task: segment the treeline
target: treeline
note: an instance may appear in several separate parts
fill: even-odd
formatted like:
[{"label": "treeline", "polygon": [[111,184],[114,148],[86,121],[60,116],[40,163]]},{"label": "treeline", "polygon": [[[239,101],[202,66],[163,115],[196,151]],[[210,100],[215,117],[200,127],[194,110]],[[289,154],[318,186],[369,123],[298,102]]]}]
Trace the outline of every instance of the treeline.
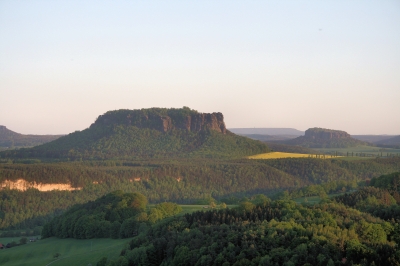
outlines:
[{"label": "treeline", "polygon": [[158,204],[146,211],[147,201],[146,197],[139,193],[124,193],[121,191],[115,191],[104,196],[94,201],[89,201],[88,203],[75,205],[62,215],[53,218],[49,223],[45,224],[41,233],[43,238],[54,236],[61,238],[75,238],[79,239],[102,238],[122,238],[131,237],[137,234],[140,225],[146,226],[147,223],[153,223],[164,218],[180,213],[182,210],[180,206],[174,203],[170,203],[166,202]]},{"label": "treeline", "polygon": [[396,172],[394,173],[380,176],[372,179],[369,183],[370,186],[359,189],[353,193],[341,195],[334,198],[335,201],[371,214],[382,219],[400,222],[400,195],[399,191],[400,187],[398,185],[400,181],[400,172]]},{"label": "treeline", "polygon": [[276,152],[286,152],[293,153],[312,154],[316,154],[319,152],[316,150],[299,146],[288,145],[284,144],[277,143],[270,141],[264,141],[268,146],[271,149]]},{"label": "treeline", "polygon": [[289,190],[282,191],[276,194],[274,198],[283,199],[295,199],[303,197],[305,198],[313,196],[318,196],[322,199],[326,199],[328,196],[328,194],[341,193],[349,191],[353,191],[354,189],[358,188],[359,184],[357,184],[355,180],[351,181],[340,180],[338,181],[334,181],[320,184],[316,185],[311,185],[301,188]]},{"label": "treeline", "polygon": [[248,208],[217,210],[189,214],[158,223],[142,232],[130,242],[129,246],[121,251],[121,257],[114,261],[104,258],[96,265],[257,265],[397,265],[400,260],[400,254],[398,248],[400,230],[395,225],[337,203],[326,203],[310,207],[298,205],[291,201],[272,201]]},{"label": "treeline", "polygon": [[372,186],[376,187],[381,188],[398,191],[400,190],[400,172],[396,172],[387,175],[383,175],[379,177],[372,178],[369,184]]},{"label": "treeline", "polygon": [[[297,191],[301,194],[311,196],[323,190],[328,194],[336,190],[351,190],[357,182],[373,176],[378,176],[400,170],[399,159],[378,159],[368,160],[368,163],[357,162],[343,163],[338,160],[323,160],[308,158],[302,159],[218,161],[220,160],[172,160],[167,162],[155,161],[126,161],[118,160],[58,163],[22,164],[0,164],[0,182],[7,180],[15,181],[21,179],[37,183],[52,184],[65,183],[83,189],[74,191],[62,191],[40,192],[35,189],[30,189],[24,192],[6,189],[0,190],[0,229],[18,229],[33,228],[42,225],[53,217],[54,212],[61,212],[76,203],[83,203],[97,198],[116,190],[141,193],[152,203],[167,201],[190,204],[212,197],[230,204],[235,204],[242,198],[261,193],[270,195],[279,190],[293,191],[298,188],[310,186],[307,191]],[[362,170],[363,166],[367,167],[371,173],[366,173]]]},{"label": "treeline", "polygon": [[33,229],[38,226],[42,226],[54,217],[59,215],[65,211],[66,209],[74,204],[86,202],[94,199],[101,195],[96,196],[94,193],[86,193],[79,191],[57,191],[41,192],[35,189],[29,189],[23,192],[16,190],[4,190],[0,190],[0,229]]},{"label": "treeline", "polygon": [[322,160],[310,158],[286,158],[288,159],[265,160],[264,163],[295,176],[307,177],[308,175],[310,183],[319,183],[328,182],[340,179],[349,181],[350,180],[355,179],[359,181],[373,178],[385,174],[396,172],[399,167],[400,158],[379,158],[364,160],[346,161],[348,160],[336,159]]},{"label": "treeline", "polygon": [[366,187],[360,189],[355,192],[348,194],[341,195],[334,198],[335,201],[371,214],[377,217],[387,220],[400,221],[400,195],[398,191],[389,191],[389,190],[372,187]]}]

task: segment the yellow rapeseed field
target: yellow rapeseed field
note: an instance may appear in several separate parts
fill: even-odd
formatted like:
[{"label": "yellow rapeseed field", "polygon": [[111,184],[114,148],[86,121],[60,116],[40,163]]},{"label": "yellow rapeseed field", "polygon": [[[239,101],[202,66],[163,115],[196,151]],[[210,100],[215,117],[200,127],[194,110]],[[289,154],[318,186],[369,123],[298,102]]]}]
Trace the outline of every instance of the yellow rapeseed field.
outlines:
[{"label": "yellow rapeseed field", "polygon": [[289,158],[308,158],[308,157],[325,159],[332,158],[332,156],[330,155],[322,155],[308,154],[294,153],[276,152],[272,152],[270,153],[266,153],[249,156],[246,158],[253,159],[270,159]]}]

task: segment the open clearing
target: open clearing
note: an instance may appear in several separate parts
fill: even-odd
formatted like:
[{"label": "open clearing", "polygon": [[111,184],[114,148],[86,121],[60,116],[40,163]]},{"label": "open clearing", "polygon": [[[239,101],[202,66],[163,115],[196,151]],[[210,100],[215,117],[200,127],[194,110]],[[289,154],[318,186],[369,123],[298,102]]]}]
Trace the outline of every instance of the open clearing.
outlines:
[{"label": "open clearing", "polygon": [[266,153],[249,156],[246,158],[253,159],[271,159],[290,158],[316,158],[327,159],[336,158],[338,157],[333,157],[330,155],[320,155],[308,154],[294,153],[276,152],[272,152],[270,153]]},{"label": "open clearing", "polygon": [[[0,250],[0,265],[4,266],[13,265],[38,265],[42,266],[49,265],[55,266],[66,265],[95,265],[102,257],[106,257],[110,259],[114,259],[118,257],[120,252],[123,248],[132,238],[122,239],[89,239],[85,240],[69,239],[61,239],[53,237],[4,250]],[[61,255],[56,260],[54,256],[57,252]]]},{"label": "open clearing", "polygon": [[[311,196],[309,197],[302,197],[293,199],[296,203],[301,204],[306,203],[312,205],[314,205],[320,203],[322,199],[318,196]],[[340,193],[336,193],[328,194],[328,198],[331,198],[345,194],[347,192],[342,192]],[[353,192],[355,191],[350,191]]]},{"label": "open clearing", "polygon": [[[120,252],[123,248],[132,238],[120,239],[110,239],[106,238],[100,239],[89,239],[81,240],[69,238],[67,239],[61,239],[54,237],[49,238],[8,249],[0,250],[0,265],[5,266],[11,266],[38,265],[42,266],[49,265],[53,266],[86,265],[95,265],[103,257],[110,259],[115,259],[119,256]],[[183,210],[180,215],[197,211],[205,211],[210,210],[208,205],[180,205]],[[12,241],[19,243],[20,237],[10,237],[8,238],[0,238],[0,243],[6,244]],[[238,207],[236,205],[227,205],[228,208]],[[53,258],[56,253],[61,255],[57,258]]]}]

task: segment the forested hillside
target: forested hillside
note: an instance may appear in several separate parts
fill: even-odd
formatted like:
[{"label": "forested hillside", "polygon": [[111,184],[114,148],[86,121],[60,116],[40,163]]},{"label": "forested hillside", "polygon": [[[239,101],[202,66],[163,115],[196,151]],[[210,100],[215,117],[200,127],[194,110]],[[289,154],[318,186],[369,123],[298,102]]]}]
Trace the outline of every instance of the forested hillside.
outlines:
[{"label": "forested hillside", "polygon": [[214,210],[206,212],[198,212],[159,223],[145,231],[131,241],[128,247],[121,252],[121,257],[115,261],[108,261],[104,257],[99,263],[117,265],[299,265],[397,265],[400,260],[400,254],[398,248],[400,232],[399,227],[372,216],[336,203],[324,203],[310,207],[299,205],[291,201],[267,201],[260,205],[256,206],[249,202],[243,203],[241,208],[236,209]]},{"label": "forested hillside", "polygon": [[139,193],[124,193],[121,191],[115,191],[93,201],[89,201],[88,203],[75,205],[66,212],[60,216],[54,217],[49,223],[45,224],[42,233],[43,238],[54,236],[61,238],[75,238],[79,239],[102,238],[122,238],[131,237],[137,234],[140,226],[144,223],[152,224],[160,220],[177,214],[181,212],[182,208],[175,203],[165,202],[157,204],[153,207],[146,209],[147,203],[146,197]]},{"label": "forested hillside", "polygon": [[387,220],[400,222],[400,172],[397,172],[372,178],[367,187],[360,189],[356,192],[335,197],[335,201],[340,202],[354,208],[356,208],[362,211],[370,213],[377,217]]},{"label": "forested hillside", "polygon": [[358,182],[385,174],[400,171],[400,158],[373,159],[356,161],[345,161],[338,159],[330,159],[322,160],[314,158],[303,158],[299,159],[253,160],[237,160],[225,161],[211,160],[147,161],[100,161],[24,164],[0,164],[0,182],[7,180],[15,181],[21,178],[31,182],[59,184],[64,183],[83,189],[74,191],[62,191],[40,192],[35,189],[30,189],[24,192],[6,189],[0,190],[0,228],[23,228],[41,225],[50,218],[53,213],[61,211],[74,204],[88,202],[115,190],[122,190],[126,192],[139,192],[146,196],[150,202],[154,203],[166,201],[181,203],[194,203],[200,200],[213,198],[226,202],[238,202],[242,197],[262,193],[269,194],[284,190],[290,190],[314,184],[321,185],[331,182],[333,187],[356,187]]},{"label": "forested hillside", "polygon": [[110,111],[101,116],[87,129],[75,132],[49,143],[30,149],[24,149],[16,151],[0,152],[0,158],[60,158],[65,160],[100,159],[113,159],[117,158],[136,159],[169,158],[173,157],[180,158],[238,158],[249,155],[268,152],[268,147],[261,142],[236,135],[226,130],[222,113],[202,114],[188,108],[176,109],[150,108],[152,109]]}]

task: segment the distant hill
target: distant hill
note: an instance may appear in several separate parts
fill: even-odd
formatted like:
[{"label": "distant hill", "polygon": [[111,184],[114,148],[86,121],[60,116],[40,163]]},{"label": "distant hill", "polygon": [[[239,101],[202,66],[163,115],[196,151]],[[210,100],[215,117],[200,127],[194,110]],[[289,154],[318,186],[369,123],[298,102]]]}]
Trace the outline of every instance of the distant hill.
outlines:
[{"label": "distant hill", "polygon": [[291,135],[295,136],[295,137],[304,135],[304,131],[300,131],[296,129],[290,128],[229,128],[230,131],[236,134],[245,135],[251,134],[266,135],[286,135],[290,136]]},{"label": "distant hill", "polygon": [[179,109],[154,108],[135,110],[122,110],[110,111],[98,117],[96,121],[87,129],[75,132],[49,143],[29,149],[18,151],[1,152],[0,157],[26,157],[31,158],[48,157],[52,158],[91,159],[134,158],[138,159],[159,158],[184,157],[213,158],[235,158],[269,151],[268,146],[260,142],[236,135],[227,130],[221,113],[200,113],[186,107]]},{"label": "distant hill", "polygon": [[307,154],[317,154],[321,152],[319,152],[310,148],[309,148],[298,146],[283,144],[278,143],[274,142],[266,142],[266,143],[271,150],[278,152],[298,153]]},{"label": "distant hill", "polygon": [[388,146],[393,147],[400,148],[400,135],[398,136],[397,136],[382,140],[375,142],[376,145],[381,146]]},{"label": "distant hill", "polygon": [[280,143],[290,145],[296,145],[309,148],[342,148],[353,147],[361,145],[366,145],[369,143],[352,138],[348,133],[344,131],[327,129],[321,128],[311,128],[305,131],[305,135],[291,140],[284,141],[278,142]]},{"label": "distant hill", "polygon": [[12,148],[10,149],[25,147],[31,147],[43,144],[54,140],[64,135],[25,135],[18,133],[17,133],[6,128],[6,126],[1,126],[0,124],[0,148],[5,148],[3,149]]},{"label": "distant hill", "polygon": [[351,135],[351,137],[359,140],[367,142],[374,143],[382,141],[395,137],[394,135]]},{"label": "distant hill", "polygon": [[273,141],[279,141],[293,139],[299,136],[295,135],[271,135],[253,134],[237,134],[239,135],[247,137],[252,139],[259,140],[264,142]]}]

